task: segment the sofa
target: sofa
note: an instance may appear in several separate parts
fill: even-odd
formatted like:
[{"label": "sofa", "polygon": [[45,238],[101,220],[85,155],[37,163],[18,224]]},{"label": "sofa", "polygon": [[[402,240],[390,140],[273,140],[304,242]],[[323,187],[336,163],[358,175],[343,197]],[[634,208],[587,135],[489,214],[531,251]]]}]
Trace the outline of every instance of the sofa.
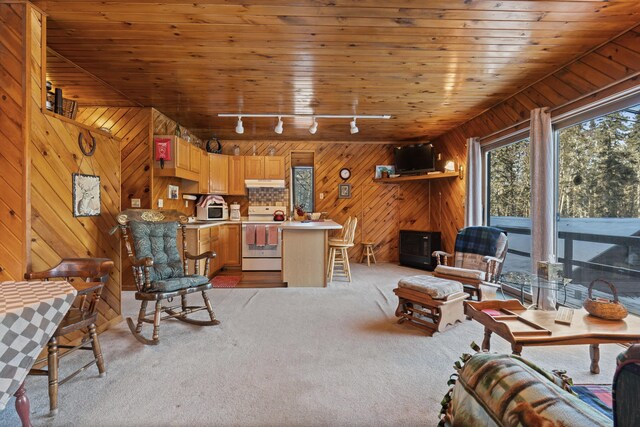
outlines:
[{"label": "sofa", "polygon": [[613,413],[596,398],[588,404],[577,395],[570,379],[561,372],[550,373],[545,371],[519,356],[481,352],[471,355],[465,355],[454,365],[456,370],[449,382],[451,386],[442,403],[440,426],[530,426],[543,427],[614,426],[621,427],[640,426],[640,406],[637,401],[640,394],[640,344],[631,347],[618,358],[618,367],[613,382]]}]

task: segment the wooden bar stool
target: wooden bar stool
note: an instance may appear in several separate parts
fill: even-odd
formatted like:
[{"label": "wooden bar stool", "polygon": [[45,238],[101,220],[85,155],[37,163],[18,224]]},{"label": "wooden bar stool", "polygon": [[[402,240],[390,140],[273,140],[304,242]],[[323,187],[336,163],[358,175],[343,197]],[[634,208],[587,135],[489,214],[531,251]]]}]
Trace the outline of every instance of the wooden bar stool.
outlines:
[{"label": "wooden bar stool", "polygon": [[374,253],[375,242],[372,242],[368,241],[366,242],[362,242],[363,248],[360,263],[363,263],[364,258],[366,257],[367,265],[370,266],[370,260],[373,259],[373,263],[377,265],[377,262]]},{"label": "wooden bar stool", "polygon": [[[357,217],[350,220],[342,241],[339,240],[329,241],[329,261],[327,274],[329,281],[332,281],[334,275],[340,275],[346,277],[349,282],[351,282],[351,276],[348,253],[348,249],[354,246],[355,231],[357,226]],[[336,271],[336,266],[340,267],[340,269]]]}]

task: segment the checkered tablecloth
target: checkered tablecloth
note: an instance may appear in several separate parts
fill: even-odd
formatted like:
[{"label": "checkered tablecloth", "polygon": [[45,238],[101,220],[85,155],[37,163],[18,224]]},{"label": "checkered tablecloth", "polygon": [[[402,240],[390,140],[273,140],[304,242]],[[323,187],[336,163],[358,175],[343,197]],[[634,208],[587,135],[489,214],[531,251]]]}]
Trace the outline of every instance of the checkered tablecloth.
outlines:
[{"label": "checkered tablecloth", "polygon": [[7,403],[22,383],[41,351],[57,328],[72,304],[77,293],[74,287],[68,283],[59,281],[37,282],[0,282],[0,410],[4,409]]}]

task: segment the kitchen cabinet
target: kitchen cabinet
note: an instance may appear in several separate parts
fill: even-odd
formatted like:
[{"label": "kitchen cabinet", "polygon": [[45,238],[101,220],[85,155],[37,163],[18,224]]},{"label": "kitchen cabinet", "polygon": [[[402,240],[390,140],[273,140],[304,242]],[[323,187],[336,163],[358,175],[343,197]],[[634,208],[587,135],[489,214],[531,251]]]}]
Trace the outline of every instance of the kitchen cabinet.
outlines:
[{"label": "kitchen cabinet", "polygon": [[189,144],[190,153],[190,160],[188,169],[192,172],[196,173],[199,175],[201,171],[201,161],[203,150],[193,144]]},{"label": "kitchen cabinet", "polygon": [[221,233],[221,249],[223,253],[223,262],[224,266],[241,267],[241,224],[226,224],[222,226]]},{"label": "kitchen cabinet", "polygon": [[276,179],[281,180],[285,179],[285,166],[284,157],[280,156],[265,156],[264,159],[264,179]]},{"label": "kitchen cabinet", "polygon": [[[208,227],[194,228],[187,228],[186,234],[187,250],[191,254],[197,255],[208,251],[213,251],[217,256],[210,260],[209,271],[209,277],[213,276],[217,271],[226,266],[233,267],[241,267],[241,223],[236,224],[221,224]],[[200,274],[204,273],[204,260],[198,261]],[[190,272],[193,273],[192,265],[190,260],[189,264]]]},{"label": "kitchen cabinet", "polygon": [[221,195],[225,195],[228,194],[228,180],[229,166],[228,157],[230,156],[219,154],[208,154],[209,158],[209,193]]},{"label": "kitchen cabinet", "polygon": [[154,166],[154,175],[158,176],[182,178],[191,181],[198,182],[201,168],[201,160],[200,153],[202,150],[179,137],[170,135],[155,135],[154,140],[158,139],[167,140],[169,143],[170,160],[165,160],[163,169],[160,166],[160,161],[155,161]]},{"label": "kitchen cabinet", "polygon": [[285,176],[285,166],[284,157],[280,156],[245,156],[245,179],[277,179],[282,180]]},{"label": "kitchen cabinet", "polygon": [[200,169],[198,173],[198,181],[196,182],[188,180],[183,180],[182,187],[182,192],[188,194],[205,194],[209,193],[209,162],[208,153],[203,150],[197,149],[197,153],[199,157],[199,161]]},{"label": "kitchen cabinet", "polygon": [[245,156],[245,179],[264,179],[264,156]]},{"label": "kitchen cabinet", "polygon": [[228,194],[231,195],[246,195],[245,182],[245,156],[228,156]]}]

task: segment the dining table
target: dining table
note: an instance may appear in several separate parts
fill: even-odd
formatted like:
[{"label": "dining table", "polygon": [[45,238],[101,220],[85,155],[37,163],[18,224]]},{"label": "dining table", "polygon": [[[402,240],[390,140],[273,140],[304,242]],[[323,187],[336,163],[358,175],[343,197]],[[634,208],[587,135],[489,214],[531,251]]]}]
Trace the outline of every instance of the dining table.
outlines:
[{"label": "dining table", "polygon": [[15,407],[23,427],[31,426],[30,417],[30,406],[24,383],[26,377],[41,352],[70,308],[77,293],[76,289],[67,281],[1,281],[0,286],[0,411],[4,410],[12,396],[16,397]]}]

